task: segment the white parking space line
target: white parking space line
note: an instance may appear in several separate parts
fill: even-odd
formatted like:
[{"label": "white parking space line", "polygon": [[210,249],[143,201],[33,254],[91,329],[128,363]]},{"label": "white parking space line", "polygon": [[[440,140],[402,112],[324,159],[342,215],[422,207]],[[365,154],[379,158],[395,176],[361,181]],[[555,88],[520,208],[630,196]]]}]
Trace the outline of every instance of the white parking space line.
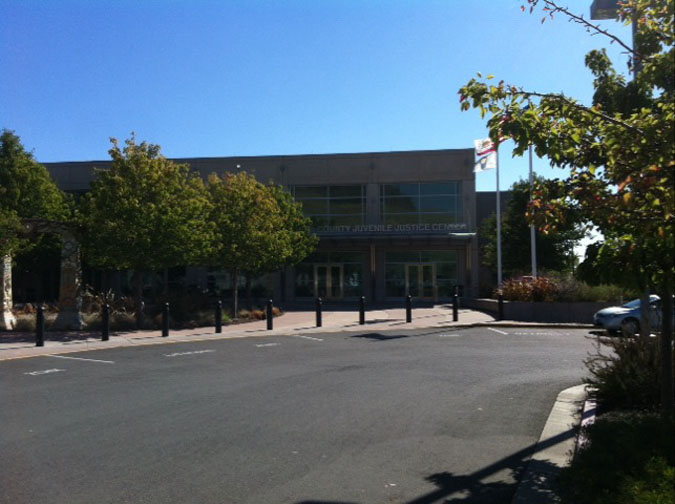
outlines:
[{"label": "white parking space line", "polygon": [[268,347],[277,346],[280,344],[278,343],[267,343],[265,344],[256,344],[256,347],[260,348],[263,347]]},{"label": "white parking space line", "polygon": [[488,327],[487,329],[500,334],[504,335],[508,335],[509,333],[496,329]]},{"label": "white parking space line", "polygon": [[532,331],[534,332],[516,332],[512,334],[517,335],[528,335],[549,336],[573,336],[573,333],[565,332],[538,332]]},{"label": "white parking space line", "polygon": [[455,338],[463,336],[461,335],[463,334],[456,333],[452,334],[439,334],[438,337],[445,338]]},{"label": "white parking space line", "polygon": [[215,350],[209,349],[205,350],[192,351],[182,352],[177,352],[169,354],[164,354],[165,357],[172,357],[190,355],[209,353],[215,352]]},{"label": "white parking space line", "polygon": [[65,369],[61,369],[53,368],[53,369],[40,370],[36,371],[28,372],[23,373],[27,375],[35,376],[54,373],[58,372],[62,372],[66,371]]},{"label": "white parking space line", "polygon": [[293,337],[295,337],[309,340],[323,342],[321,341],[325,341],[323,339],[309,336],[301,335],[293,335]]},{"label": "white parking space line", "polygon": [[94,362],[103,363],[107,363],[112,364],[115,362],[113,361],[102,360],[94,359],[89,359],[85,358],[73,357],[58,355],[47,355],[44,357],[46,357],[75,360]]}]

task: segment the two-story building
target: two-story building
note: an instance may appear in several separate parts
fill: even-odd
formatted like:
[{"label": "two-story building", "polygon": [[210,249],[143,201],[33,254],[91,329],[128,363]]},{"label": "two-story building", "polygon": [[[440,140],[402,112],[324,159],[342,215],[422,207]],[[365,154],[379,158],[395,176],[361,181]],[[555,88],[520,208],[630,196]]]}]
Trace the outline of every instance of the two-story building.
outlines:
[{"label": "two-story building", "polygon": [[[273,276],[270,285],[276,299],[289,303],[311,300],[318,296],[328,300],[353,300],[363,295],[370,301],[382,302],[398,300],[407,295],[431,301],[449,300],[455,286],[460,286],[466,296],[478,295],[478,248],[476,234],[476,199],[473,149],[310,155],[204,158],[174,159],[188,164],[205,178],[211,173],[247,171],[263,183],[272,182],[283,185],[303,206],[304,211],[312,220],[314,232],[321,238],[317,250],[303,262]],[[110,166],[110,161],[44,163],[61,189],[71,192],[87,192],[95,175],[94,168],[103,169]],[[187,273],[188,282],[204,287],[223,280],[217,272],[192,268]]]}]

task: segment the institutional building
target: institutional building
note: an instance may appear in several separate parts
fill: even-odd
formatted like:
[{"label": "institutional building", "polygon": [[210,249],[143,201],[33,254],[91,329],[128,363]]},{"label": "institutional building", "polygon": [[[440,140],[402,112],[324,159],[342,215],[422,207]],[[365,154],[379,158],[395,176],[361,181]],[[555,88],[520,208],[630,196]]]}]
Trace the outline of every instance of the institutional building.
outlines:
[{"label": "institutional building", "polygon": [[[293,194],[313,223],[313,230],[321,238],[317,250],[303,262],[273,276],[269,282],[274,297],[288,303],[308,301],[318,296],[328,300],[353,300],[363,295],[368,301],[383,302],[398,300],[409,294],[417,298],[436,302],[450,299],[456,285],[468,296],[478,296],[479,282],[476,198],[473,149],[441,150],[343,154],[206,158],[173,159],[188,164],[205,178],[211,173],[237,172],[245,171],[264,183],[272,182],[282,185]],[[109,167],[110,161],[44,163],[61,189],[71,192],[87,192],[97,169]],[[201,269],[190,269],[187,280],[201,287],[208,287],[223,281],[216,273]]]}]

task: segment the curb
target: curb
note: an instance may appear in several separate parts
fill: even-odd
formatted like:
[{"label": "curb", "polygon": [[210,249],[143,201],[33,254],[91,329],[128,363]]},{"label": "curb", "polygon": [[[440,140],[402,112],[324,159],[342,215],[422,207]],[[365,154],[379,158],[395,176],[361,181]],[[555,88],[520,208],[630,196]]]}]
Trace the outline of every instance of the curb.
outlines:
[{"label": "curb", "polygon": [[558,395],[532,455],[528,463],[512,501],[512,504],[552,504],[560,502],[557,493],[557,478],[561,470],[570,464],[576,447],[577,427],[581,421],[581,411],[584,406],[587,395],[586,385],[579,385],[562,390]]}]

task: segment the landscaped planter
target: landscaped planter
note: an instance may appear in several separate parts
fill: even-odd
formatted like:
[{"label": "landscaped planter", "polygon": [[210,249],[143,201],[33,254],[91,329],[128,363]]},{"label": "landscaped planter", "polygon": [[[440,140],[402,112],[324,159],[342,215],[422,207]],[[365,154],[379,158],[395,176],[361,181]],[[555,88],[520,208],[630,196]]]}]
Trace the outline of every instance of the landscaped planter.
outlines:
[{"label": "landscaped planter", "polygon": [[[593,324],[593,314],[603,308],[617,305],[617,302],[536,302],[504,301],[504,319],[527,322],[575,323]],[[493,299],[475,299],[467,298],[462,300],[464,306],[489,313],[496,316],[498,312],[498,301]]]}]

